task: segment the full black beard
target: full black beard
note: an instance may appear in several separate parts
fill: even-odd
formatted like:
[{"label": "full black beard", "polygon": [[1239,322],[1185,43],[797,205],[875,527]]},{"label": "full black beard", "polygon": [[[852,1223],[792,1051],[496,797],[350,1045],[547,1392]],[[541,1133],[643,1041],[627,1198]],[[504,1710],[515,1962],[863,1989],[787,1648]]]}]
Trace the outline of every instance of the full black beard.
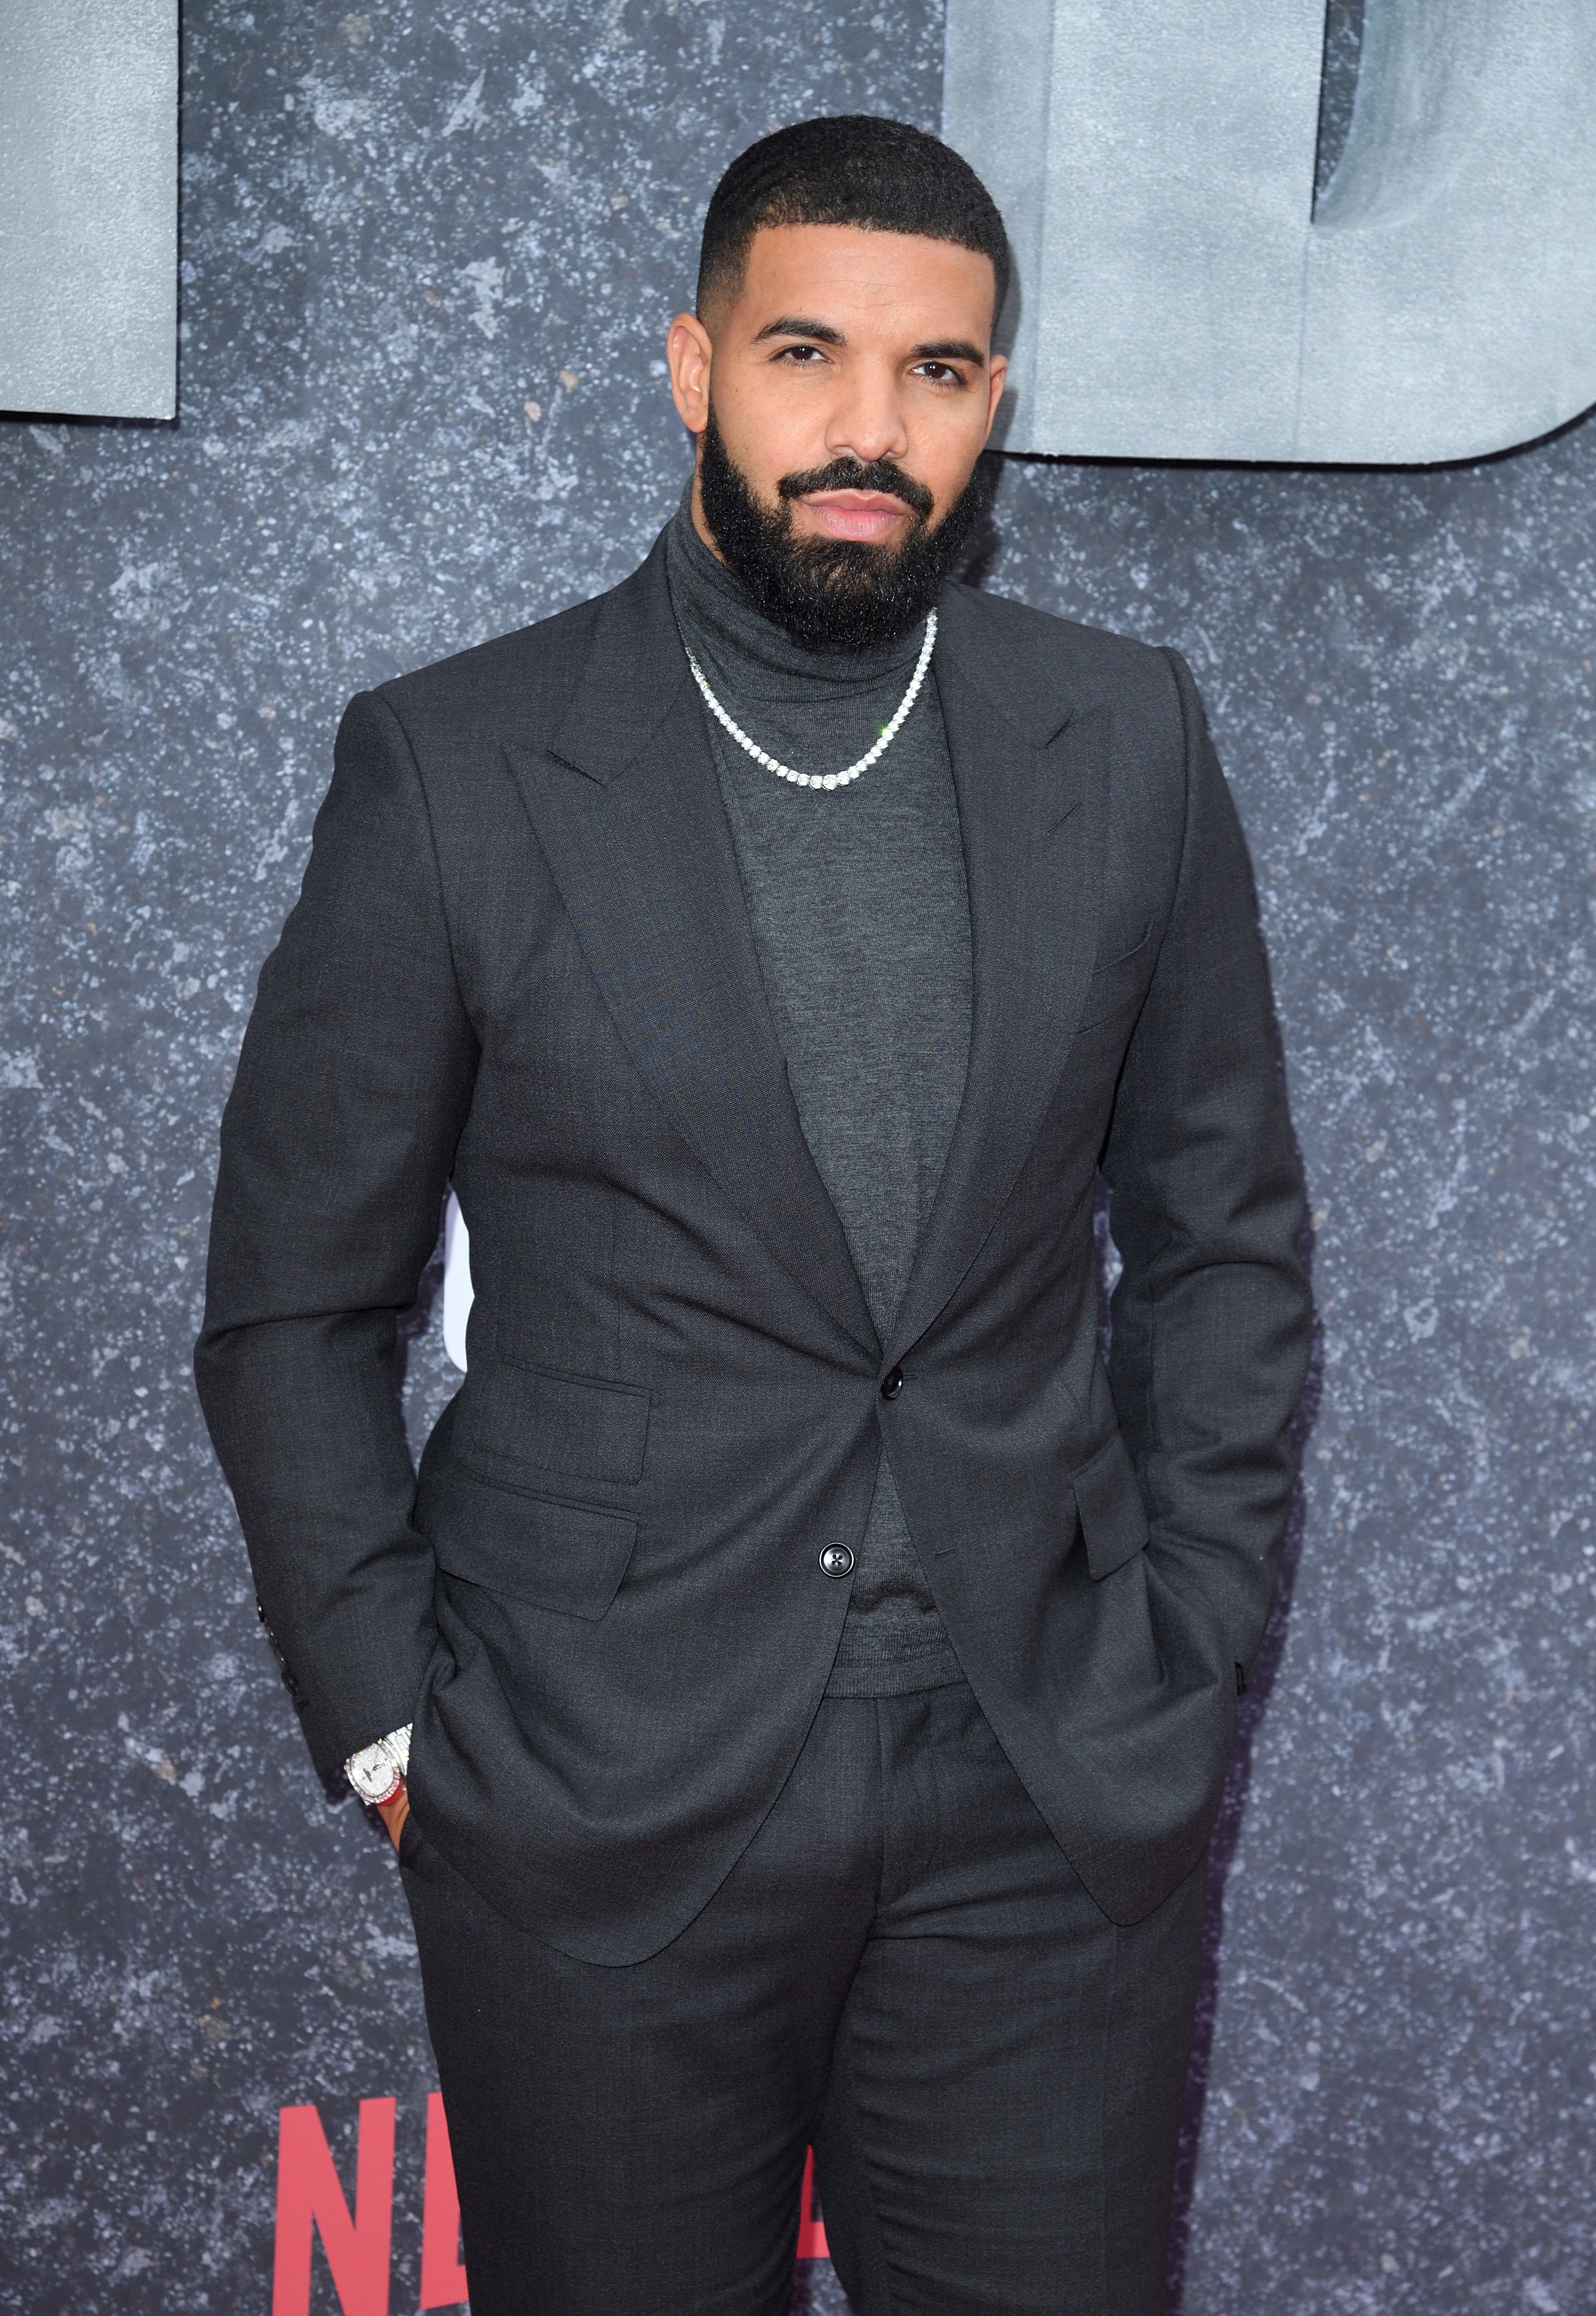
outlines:
[{"label": "full black beard", "polygon": [[[857,653],[896,642],[924,619],[958,564],[990,498],[990,485],[982,463],[942,520],[932,526],[933,500],[925,486],[887,461],[838,460],[822,469],[781,478],[778,510],[767,512],[728,453],[711,410],[702,441],[699,482],[704,518],[727,565],[746,588],[759,610],[806,650]],[[904,500],[916,518],[900,545],[892,548],[855,541],[794,538],[790,502],[811,493],[848,488],[891,494]]]}]

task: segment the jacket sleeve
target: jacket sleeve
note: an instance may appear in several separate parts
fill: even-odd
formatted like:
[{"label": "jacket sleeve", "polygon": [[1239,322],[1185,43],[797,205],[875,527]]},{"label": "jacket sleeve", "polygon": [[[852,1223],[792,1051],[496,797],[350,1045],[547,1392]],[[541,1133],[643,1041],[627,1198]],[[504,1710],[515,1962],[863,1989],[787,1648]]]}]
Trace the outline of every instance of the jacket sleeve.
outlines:
[{"label": "jacket sleeve", "polygon": [[1303,1252],[1305,1208],[1301,1170],[1288,1118],[1279,1047],[1246,848],[1189,669],[1171,652],[1183,725],[1187,818],[1177,887],[1156,967],[1126,1057],[1101,1168],[1111,1192],[1111,1232],[1124,1265],[1112,1299],[1111,1389],[1150,1517],[1150,1572],[1211,1635],[1226,1670],[1251,1664],[1269,1613],[1297,1465],[1290,1428],[1306,1372],[1313,1322]]},{"label": "jacket sleeve", "polygon": [[414,1302],[472,1095],[478,1047],[457,984],[429,814],[415,761],[397,715],[379,696],[364,693],[350,704],[338,735],[332,787],[318,814],[301,895],[263,971],[224,1121],[196,1374],[203,1411],[243,1525],[261,1608],[318,1769],[329,1776],[350,1752],[410,1720],[433,1643],[432,1554],[413,1524],[415,1483],[394,1384],[397,1320]]}]

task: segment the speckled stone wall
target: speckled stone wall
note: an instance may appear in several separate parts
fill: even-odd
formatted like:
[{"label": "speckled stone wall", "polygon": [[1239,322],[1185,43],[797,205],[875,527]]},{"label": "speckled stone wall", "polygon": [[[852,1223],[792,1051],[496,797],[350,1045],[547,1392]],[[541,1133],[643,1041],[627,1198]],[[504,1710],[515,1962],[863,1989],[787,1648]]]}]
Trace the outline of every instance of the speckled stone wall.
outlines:
[{"label": "speckled stone wall", "polygon": [[[724,161],[758,133],[811,111],[867,107],[937,122],[941,19],[934,1],[486,0],[470,12],[192,0],[186,13],[181,419],[175,428],[14,422],[0,426],[5,619],[0,677],[6,958],[0,1070],[6,1136],[4,1550],[5,1982],[0,2279],[30,2315],[267,2309],[278,2107],[314,2100],[347,2174],[360,2098],[398,2098],[394,2308],[415,2307],[426,2052],[406,1913],[381,1840],[316,1786],[257,1630],[232,1510],[209,1458],[188,1376],[217,1120],[259,965],[293,895],[341,703],[351,690],[592,593],[630,569],[674,500],[686,458],[658,371],[663,324],[688,294],[700,208]],[[1596,428],[1472,469],[1420,475],[1007,465],[991,586],[1184,648],[1200,677],[1253,842],[1314,1207],[1324,1339],[1293,1571],[1219,1848],[1212,2009],[1195,2078],[1183,2258],[1186,2316],[1596,2312],[1591,1645],[1593,1626],[1591,968]],[[417,1439],[451,1386],[434,1323],[412,1342],[406,1399]],[[799,2301],[842,2308],[824,2270]]]}]

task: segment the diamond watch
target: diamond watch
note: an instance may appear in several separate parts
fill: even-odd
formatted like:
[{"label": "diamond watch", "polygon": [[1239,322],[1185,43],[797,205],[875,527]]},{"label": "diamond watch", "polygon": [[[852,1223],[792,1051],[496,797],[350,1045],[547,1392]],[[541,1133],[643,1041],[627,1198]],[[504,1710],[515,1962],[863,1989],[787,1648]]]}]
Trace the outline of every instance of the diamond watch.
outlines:
[{"label": "diamond watch", "polygon": [[343,1765],[350,1783],[361,1800],[375,1806],[387,1803],[398,1793],[407,1774],[412,1724],[406,1724],[350,1756]]}]

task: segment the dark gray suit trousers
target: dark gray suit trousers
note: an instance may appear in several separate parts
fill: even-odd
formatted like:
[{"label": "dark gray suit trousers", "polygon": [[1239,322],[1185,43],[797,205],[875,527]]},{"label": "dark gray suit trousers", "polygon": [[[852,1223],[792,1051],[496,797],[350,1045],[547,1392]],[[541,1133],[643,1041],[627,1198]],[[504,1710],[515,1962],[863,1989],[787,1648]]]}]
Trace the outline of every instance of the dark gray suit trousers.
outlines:
[{"label": "dark gray suit trousers", "polygon": [[1204,1876],[1200,1863],[1154,1913],[1127,1929],[1094,1904],[1002,1751],[967,1686],[887,1699],[825,1699],[779,1799],[719,1890],[675,1940],[645,1961],[611,1967],[575,1958],[511,1923],[454,1871],[413,1815],[401,1854],[459,2179],[473,2316],[784,2316],[791,2296],[800,2181],[810,2141],[832,2255],[860,2316],[1160,2316],[1172,2178],[1200,1953]]}]

